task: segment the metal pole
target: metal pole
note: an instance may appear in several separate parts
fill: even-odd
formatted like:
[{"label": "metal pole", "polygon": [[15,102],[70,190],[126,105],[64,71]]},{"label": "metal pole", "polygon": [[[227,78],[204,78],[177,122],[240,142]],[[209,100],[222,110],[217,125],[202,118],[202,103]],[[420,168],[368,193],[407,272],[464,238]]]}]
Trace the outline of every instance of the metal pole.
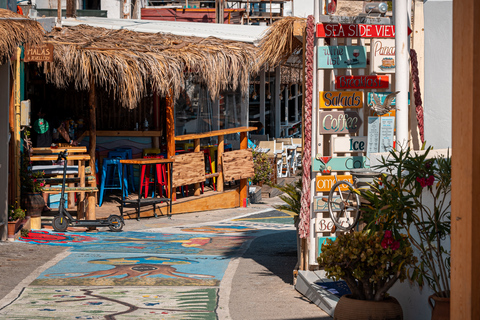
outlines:
[{"label": "metal pole", "polygon": [[407,0],[394,0],[395,16],[395,73],[396,77],[395,82],[395,89],[400,92],[396,96],[396,105],[397,109],[396,114],[396,149],[405,148],[407,145],[409,136],[408,123],[408,112],[409,72],[408,58],[409,58],[408,24]]}]

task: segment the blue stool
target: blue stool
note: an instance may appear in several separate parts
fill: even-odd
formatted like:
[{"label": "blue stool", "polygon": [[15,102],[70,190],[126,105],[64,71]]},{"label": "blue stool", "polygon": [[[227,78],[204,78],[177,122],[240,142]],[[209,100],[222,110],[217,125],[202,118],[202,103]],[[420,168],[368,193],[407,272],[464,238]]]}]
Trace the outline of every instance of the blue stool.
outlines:
[{"label": "blue stool", "polygon": [[[119,159],[118,158],[114,159],[105,158],[103,161],[102,173],[102,177],[101,181],[100,190],[99,206],[101,207],[103,203],[103,197],[106,190],[118,189],[122,190],[123,185],[124,183],[126,187],[126,179],[123,173],[123,169]],[[125,193],[122,192],[122,200],[125,199]]]},{"label": "blue stool", "polygon": [[[108,154],[108,158],[111,159],[127,159],[128,157],[128,153],[125,151],[109,151]],[[122,174],[124,177],[123,181],[125,182],[125,192],[124,196],[127,197],[128,197],[128,193],[129,187],[127,176],[127,166],[124,166]]]},{"label": "blue stool", "polygon": [[[130,192],[135,192],[134,174],[133,165],[129,164],[131,165],[127,165],[127,172],[129,185],[128,185]],[[115,151],[126,152],[127,154],[127,159],[132,159],[132,149],[130,148],[116,148]]]}]

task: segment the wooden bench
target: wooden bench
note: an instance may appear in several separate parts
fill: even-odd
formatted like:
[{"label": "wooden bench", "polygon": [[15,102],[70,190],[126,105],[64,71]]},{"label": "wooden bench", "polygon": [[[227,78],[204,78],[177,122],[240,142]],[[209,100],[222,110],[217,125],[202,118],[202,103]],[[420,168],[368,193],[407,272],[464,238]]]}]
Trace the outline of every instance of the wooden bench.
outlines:
[{"label": "wooden bench", "polygon": [[[53,184],[62,184],[63,182],[63,177],[54,176],[56,177],[52,177],[46,178],[44,179],[46,184],[52,185]],[[80,183],[80,177],[67,177],[65,180],[66,183]],[[85,177],[85,181],[86,183],[91,182],[96,182],[96,177],[93,175],[86,175]]]},{"label": "wooden bench", "polygon": [[[65,187],[65,191],[66,193],[77,192],[88,192],[86,193],[94,192],[98,192],[98,188],[96,187]],[[62,189],[61,185],[60,187],[46,187],[42,189],[42,192],[49,193],[60,193]]]}]

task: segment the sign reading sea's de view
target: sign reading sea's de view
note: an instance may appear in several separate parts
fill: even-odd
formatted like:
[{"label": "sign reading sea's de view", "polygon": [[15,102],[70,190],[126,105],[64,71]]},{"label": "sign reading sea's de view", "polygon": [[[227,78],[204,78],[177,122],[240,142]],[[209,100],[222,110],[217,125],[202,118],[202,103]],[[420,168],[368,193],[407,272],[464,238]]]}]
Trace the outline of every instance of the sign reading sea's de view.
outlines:
[{"label": "sign reading sea's de view", "polygon": [[319,91],[319,109],[330,109],[353,108],[363,108],[363,93],[359,91]]},{"label": "sign reading sea's de view", "polygon": [[49,43],[46,44],[36,45],[29,46],[31,45],[25,45],[25,51],[24,62],[53,62],[53,53],[54,49],[53,44]]},{"label": "sign reading sea's de view", "polygon": [[[356,24],[320,23],[316,25],[317,29],[317,37],[322,38],[345,38],[349,37],[356,38],[395,38],[395,25],[382,25],[360,24]],[[408,35],[413,31],[408,27]]]}]

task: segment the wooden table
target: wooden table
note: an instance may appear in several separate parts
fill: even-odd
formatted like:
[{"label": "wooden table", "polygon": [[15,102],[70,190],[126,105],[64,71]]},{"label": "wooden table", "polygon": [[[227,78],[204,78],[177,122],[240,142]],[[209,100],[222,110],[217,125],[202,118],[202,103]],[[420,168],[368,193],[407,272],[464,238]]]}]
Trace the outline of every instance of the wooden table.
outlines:
[{"label": "wooden table", "polygon": [[68,154],[81,153],[86,153],[88,149],[84,146],[75,146],[73,147],[57,147],[59,148],[43,147],[33,148],[33,153],[34,155],[47,154],[57,154],[63,151],[67,150]]},{"label": "wooden table", "polygon": [[[153,198],[146,198],[142,199],[141,188],[141,181],[140,179],[139,184],[138,193],[139,191],[138,199],[130,200],[123,199],[120,208],[120,213],[123,220],[123,209],[124,205],[128,203],[132,203],[137,205],[137,221],[140,217],[140,209],[141,205],[153,205],[154,216],[157,217],[155,203],[167,202],[167,206],[169,207],[169,212],[171,215],[172,209],[172,168],[174,159],[148,158],[140,158],[138,159],[121,159],[120,163],[127,165],[140,165],[140,172],[142,171],[141,166],[148,165],[167,164],[169,172],[168,177],[168,184],[167,197],[161,197],[157,198],[156,180],[157,175],[155,175],[154,194]],[[123,188],[125,188],[125,184],[123,184]],[[126,192],[123,189],[122,192]]]}]

